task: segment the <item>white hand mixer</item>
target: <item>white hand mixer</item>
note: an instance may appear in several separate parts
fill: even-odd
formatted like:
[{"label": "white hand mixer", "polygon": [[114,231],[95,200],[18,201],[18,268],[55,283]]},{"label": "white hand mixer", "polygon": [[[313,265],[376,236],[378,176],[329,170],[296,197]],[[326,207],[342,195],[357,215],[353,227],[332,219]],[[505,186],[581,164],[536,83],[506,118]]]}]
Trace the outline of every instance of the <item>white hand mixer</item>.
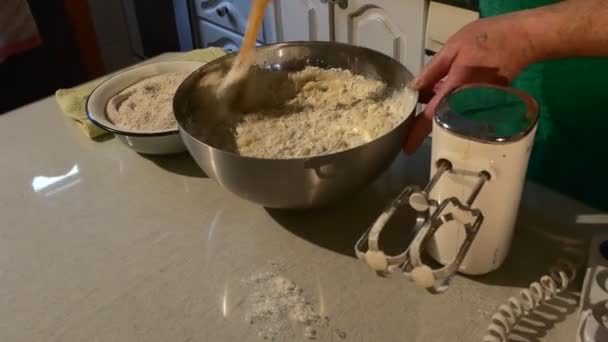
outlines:
[{"label": "white hand mixer", "polygon": [[[399,270],[410,280],[434,293],[440,293],[448,288],[450,278],[457,272],[472,275],[486,274],[500,267],[507,255],[511,244],[528,162],[538,122],[538,105],[531,97],[515,89],[498,86],[475,84],[459,88],[444,98],[439,105],[433,122],[431,179],[426,187],[408,186],[386,209],[357,243],[355,248],[357,256],[377,272],[388,274]],[[405,251],[396,255],[387,255],[380,247],[379,241],[383,229],[394,213],[408,205],[417,212],[416,235]],[[423,262],[424,251],[442,266],[433,268]]]},{"label": "white hand mixer", "polygon": [[[442,100],[434,116],[433,126],[430,181],[424,188],[414,185],[406,187],[359,240],[355,247],[356,255],[378,273],[387,274],[399,271],[418,285],[433,293],[442,293],[448,289],[450,280],[456,272],[472,275],[481,275],[498,269],[505,260],[511,245],[528,163],[538,123],[538,105],[531,97],[515,89],[491,85],[473,84],[456,89]],[[521,291],[520,295],[509,298],[508,303],[500,306],[492,317],[484,342],[506,342],[510,333],[520,318],[538,307],[557,294],[565,290],[576,275],[576,266],[568,260],[560,260],[550,273]],[[407,205],[417,212],[417,218],[413,228],[415,233],[413,240],[403,252],[396,255],[387,255],[380,247],[379,241],[382,231],[395,213]],[[434,269],[423,261],[424,252],[441,265]]]}]

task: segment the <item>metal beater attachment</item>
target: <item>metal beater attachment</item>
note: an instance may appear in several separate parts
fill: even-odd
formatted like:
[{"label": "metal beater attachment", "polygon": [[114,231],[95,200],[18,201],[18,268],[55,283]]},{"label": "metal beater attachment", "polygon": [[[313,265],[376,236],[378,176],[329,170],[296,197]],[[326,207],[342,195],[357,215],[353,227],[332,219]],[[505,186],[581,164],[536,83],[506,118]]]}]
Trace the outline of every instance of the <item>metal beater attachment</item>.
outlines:
[{"label": "metal beater attachment", "polygon": [[[479,181],[464,204],[456,197],[451,197],[439,202],[429,197],[432,189],[446,172],[455,172],[452,168],[452,164],[446,160],[439,160],[437,170],[426,187],[421,191],[419,186],[411,185],[405,188],[386,208],[374,223],[358,241],[355,247],[356,254],[359,259],[366,262],[372,269],[382,275],[387,275],[399,270],[410,280],[432,293],[441,293],[448,289],[450,279],[458,270],[478,232],[483,220],[483,215],[480,210],[471,208],[486,181],[490,179],[489,173],[483,171],[478,174]],[[426,245],[439,228],[453,220],[463,226],[466,234],[465,239],[453,261],[439,268],[433,269],[422,261],[422,255]],[[415,236],[407,248],[402,252],[395,255],[386,255],[379,245],[380,234],[396,211],[407,205],[417,212],[417,218],[414,227]]]}]

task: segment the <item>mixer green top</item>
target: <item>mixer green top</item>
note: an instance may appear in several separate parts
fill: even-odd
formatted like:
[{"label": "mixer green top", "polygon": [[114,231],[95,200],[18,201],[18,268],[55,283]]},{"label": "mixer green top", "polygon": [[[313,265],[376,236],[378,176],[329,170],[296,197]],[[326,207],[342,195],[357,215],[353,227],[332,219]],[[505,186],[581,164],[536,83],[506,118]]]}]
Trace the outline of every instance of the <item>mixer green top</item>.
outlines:
[{"label": "mixer green top", "polygon": [[459,135],[475,140],[492,143],[497,142],[508,142],[518,140],[531,132],[538,120],[537,106],[531,97],[511,89],[493,86],[470,86],[456,90],[441,103],[436,118],[441,125]]}]

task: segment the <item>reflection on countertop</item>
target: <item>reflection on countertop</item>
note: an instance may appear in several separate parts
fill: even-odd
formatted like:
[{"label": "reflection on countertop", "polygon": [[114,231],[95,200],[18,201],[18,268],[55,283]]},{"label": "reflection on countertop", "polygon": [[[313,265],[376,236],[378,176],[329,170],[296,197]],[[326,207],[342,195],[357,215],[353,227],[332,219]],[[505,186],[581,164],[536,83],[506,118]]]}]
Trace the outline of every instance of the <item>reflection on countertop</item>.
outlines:
[{"label": "reflection on countertop", "polygon": [[32,189],[36,192],[43,192],[46,196],[50,196],[53,194],[66,189],[74,185],[78,184],[81,180],[78,176],[80,171],[79,170],[78,165],[74,165],[68,172],[62,175],[54,176],[35,176],[32,180]]}]

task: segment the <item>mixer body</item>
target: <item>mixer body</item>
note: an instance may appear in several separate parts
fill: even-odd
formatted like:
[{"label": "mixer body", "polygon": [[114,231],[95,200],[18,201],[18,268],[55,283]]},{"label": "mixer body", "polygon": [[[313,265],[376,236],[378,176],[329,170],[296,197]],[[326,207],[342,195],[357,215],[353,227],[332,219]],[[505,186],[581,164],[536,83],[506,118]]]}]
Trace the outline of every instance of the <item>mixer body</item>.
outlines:
[{"label": "mixer body", "polygon": [[[433,122],[431,164],[431,177],[425,187],[414,185],[407,186],[378,218],[357,243],[355,247],[356,255],[378,273],[385,275],[399,270],[408,279],[435,294],[446,291],[455,272],[473,275],[488,273],[500,267],[506,258],[512,242],[529,160],[538,123],[538,105],[531,97],[515,89],[487,84],[470,84],[455,90],[441,100],[436,110]],[[380,241],[383,229],[395,212],[408,207],[418,213],[414,227],[405,227],[410,233],[413,228],[415,237],[400,254],[387,255],[382,249]],[[423,255],[429,255],[442,266],[433,268],[425,263]]]},{"label": "mixer body", "polygon": [[[484,171],[490,175],[472,206],[484,213],[484,220],[468,252],[458,270],[463,274],[478,275],[488,273],[500,267],[507,255],[511,245],[529,158],[534,139],[536,126],[525,136],[515,141],[507,142],[490,142],[477,140],[455,134],[446,129],[435,120],[433,128],[431,166],[431,174],[435,174],[439,160],[448,160],[452,166],[451,172],[444,173],[430,193],[430,197],[440,202],[453,196],[465,199],[471,194],[479,180],[478,173]],[[428,253],[441,264],[448,264],[453,261],[466,236],[462,225],[457,222],[452,222],[441,227],[433,236],[427,248]]]}]

